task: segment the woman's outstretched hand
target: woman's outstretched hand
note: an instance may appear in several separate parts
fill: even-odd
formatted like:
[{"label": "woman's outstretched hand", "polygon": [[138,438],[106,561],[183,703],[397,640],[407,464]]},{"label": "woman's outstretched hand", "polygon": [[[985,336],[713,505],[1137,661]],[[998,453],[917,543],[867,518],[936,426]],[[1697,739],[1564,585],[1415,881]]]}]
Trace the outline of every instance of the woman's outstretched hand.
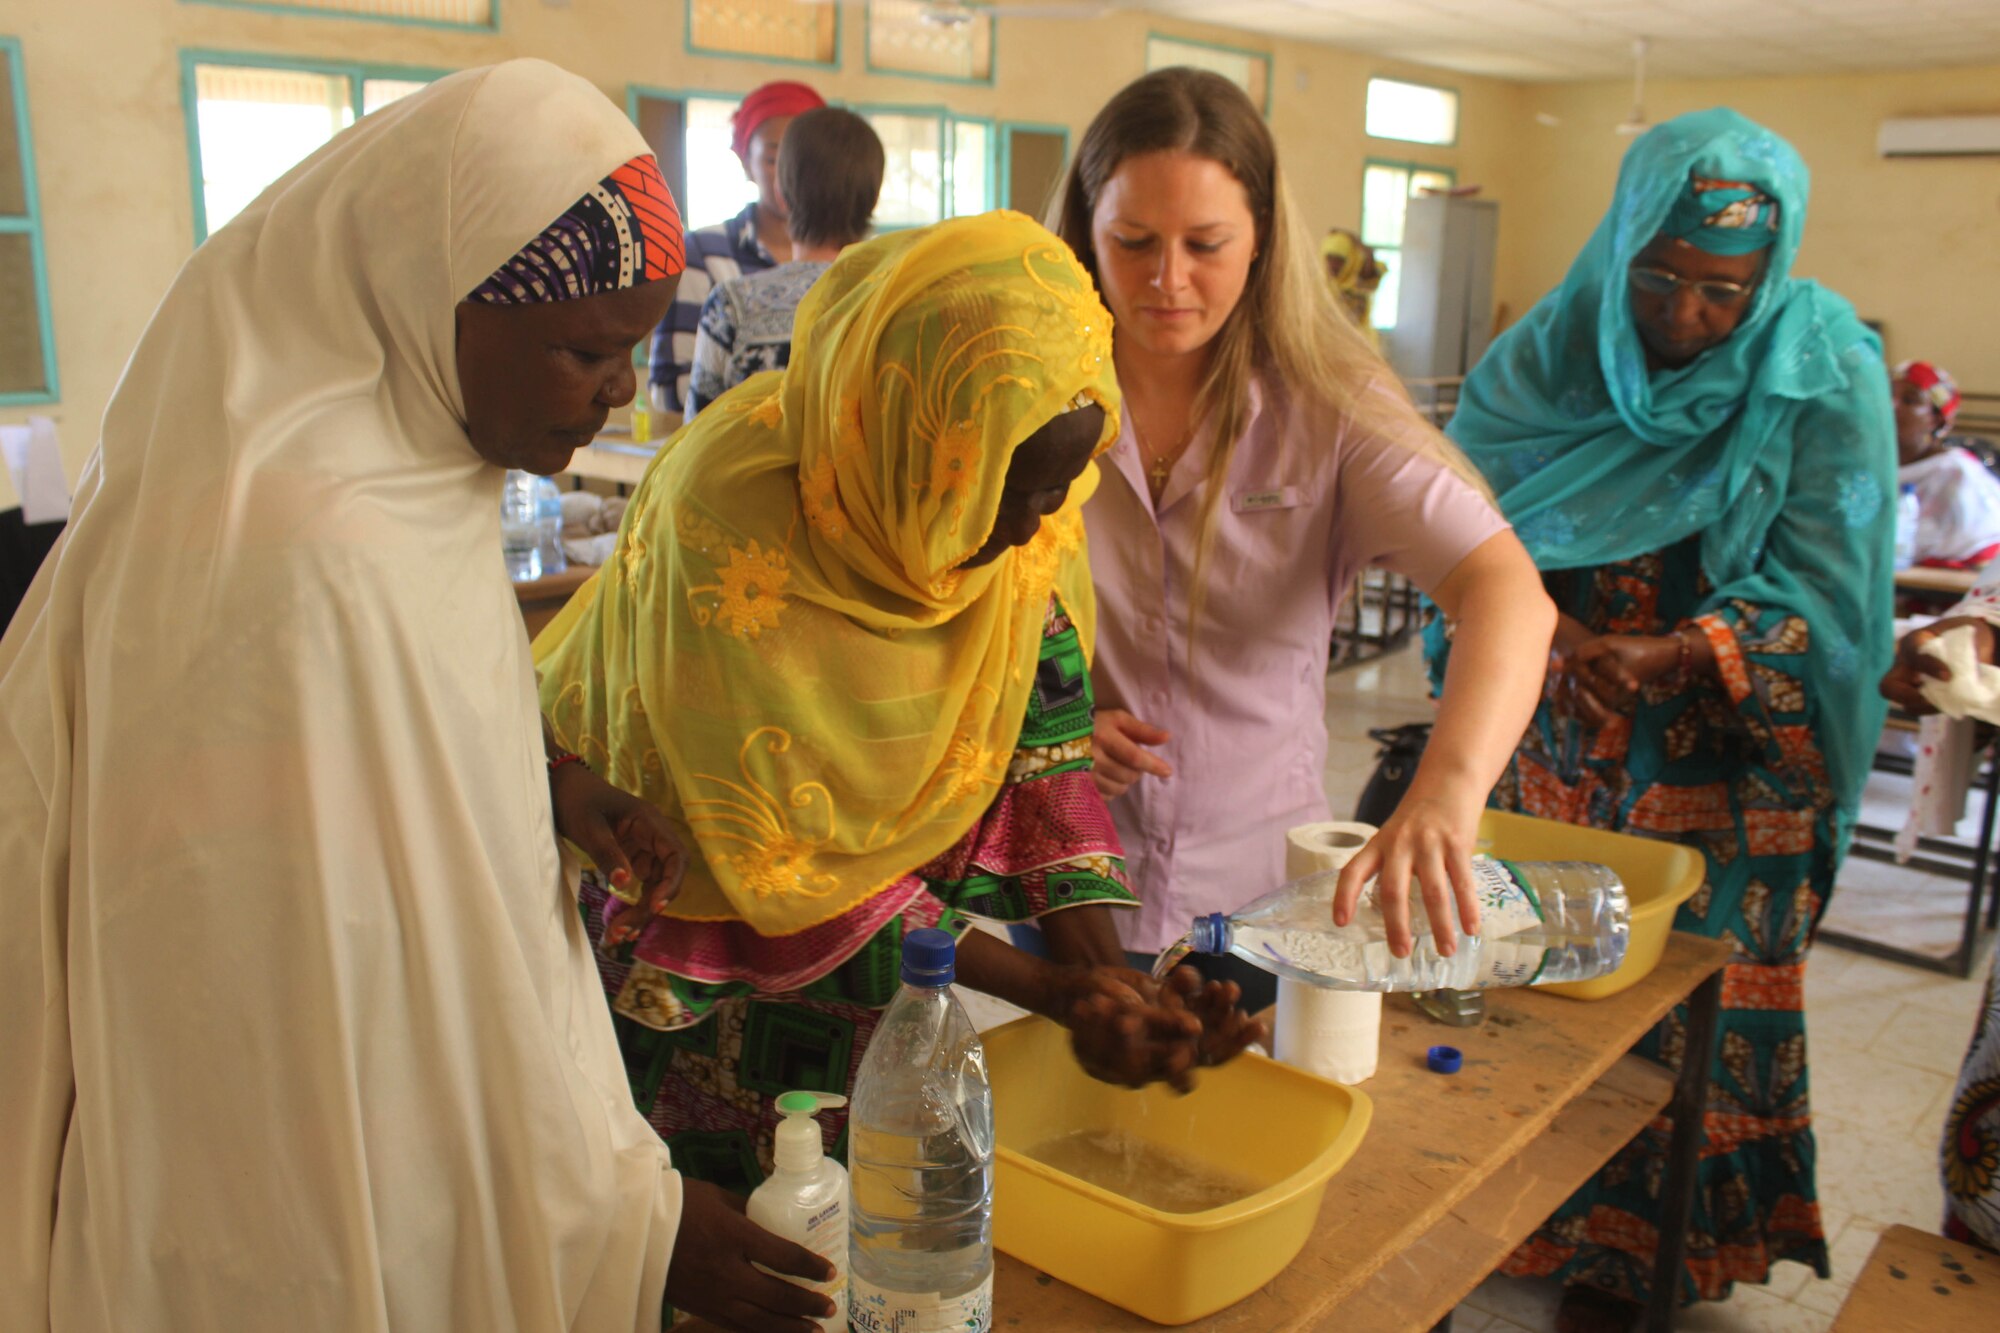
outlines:
[{"label": "woman's outstretched hand", "polygon": [[1482,801],[1471,797],[1452,798],[1422,794],[1414,786],[1379,832],[1339,873],[1332,916],[1338,927],[1352,923],[1362,890],[1371,878],[1376,880],[1377,905],[1383,917],[1391,953],[1399,958],[1408,956],[1416,940],[1409,903],[1412,883],[1419,889],[1440,955],[1451,956],[1457,949],[1454,915],[1468,933],[1477,932],[1479,919],[1471,861]]}]

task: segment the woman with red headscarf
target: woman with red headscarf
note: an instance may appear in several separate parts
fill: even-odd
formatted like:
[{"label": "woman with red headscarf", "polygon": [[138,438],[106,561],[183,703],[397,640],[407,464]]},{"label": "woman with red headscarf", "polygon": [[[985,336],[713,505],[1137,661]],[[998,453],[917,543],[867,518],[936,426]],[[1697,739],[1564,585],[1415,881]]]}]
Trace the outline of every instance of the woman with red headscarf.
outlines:
[{"label": "woman with red headscarf", "polygon": [[1919,564],[1976,569],[2000,554],[2000,482],[1975,453],[1949,444],[1950,431],[1962,399],[1950,375],[1928,362],[1911,360],[1898,364],[1893,373],[1900,486],[1914,487],[1919,500],[1920,512],[1914,557]]},{"label": "woman with red headscarf", "polygon": [[792,258],[788,211],[777,184],[777,162],[784,133],[796,116],[827,105],[817,91],[796,81],[773,81],[747,94],[732,117],[732,148],[757,190],[757,199],[727,221],[687,233],[687,269],[675,302],[652,336],[648,393],[654,411],[684,413],[702,307],[712,289],[725,281],[769,269]]}]

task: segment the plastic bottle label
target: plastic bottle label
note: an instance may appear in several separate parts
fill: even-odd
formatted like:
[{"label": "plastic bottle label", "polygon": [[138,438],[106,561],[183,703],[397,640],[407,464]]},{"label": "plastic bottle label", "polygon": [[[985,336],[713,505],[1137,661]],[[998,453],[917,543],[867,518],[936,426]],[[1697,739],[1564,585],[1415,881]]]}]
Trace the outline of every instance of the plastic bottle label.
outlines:
[{"label": "plastic bottle label", "polygon": [[1480,915],[1479,935],[1487,941],[1501,939],[1538,926],[1545,919],[1537,897],[1511,862],[1481,856],[1472,862],[1475,896]]},{"label": "plastic bottle label", "polygon": [[1540,925],[1544,918],[1537,896],[1512,864],[1495,858],[1483,857],[1473,860],[1475,893],[1480,913],[1481,956],[1472,988],[1530,985],[1539,977],[1546,963],[1546,947],[1509,942],[1508,938]]},{"label": "plastic bottle label", "polygon": [[1538,979],[1546,964],[1548,949],[1539,945],[1518,944],[1506,939],[1484,941],[1474,982],[1467,989],[1531,985]]},{"label": "plastic bottle label", "polygon": [[809,1282],[776,1272],[761,1264],[752,1264],[759,1270],[825,1295],[834,1302],[836,1309],[831,1318],[817,1322],[823,1330],[845,1330],[847,1326],[849,1231],[846,1205],[843,1199],[828,1204],[806,1219],[801,1232],[791,1238],[828,1262],[835,1269],[835,1277],[822,1283]]},{"label": "plastic bottle label", "polygon": [[978,1286],[956,1297],[946,1298],[936,1293],[905,1293],[876,1288],[856,1275],[851,1284],[849,1310],[850,1327],[856,1333],[987,1333],[991,1323],[992,1277],[991,1271]]}]

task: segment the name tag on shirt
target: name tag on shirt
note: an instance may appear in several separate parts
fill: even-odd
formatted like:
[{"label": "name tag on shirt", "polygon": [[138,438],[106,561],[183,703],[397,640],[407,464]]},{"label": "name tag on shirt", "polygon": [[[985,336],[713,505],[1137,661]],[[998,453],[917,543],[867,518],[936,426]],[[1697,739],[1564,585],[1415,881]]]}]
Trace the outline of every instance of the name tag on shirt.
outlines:
[{"label": "name tag on shirt", "polygon": [[1236,513],[1249,513],[1297,507],[1305,501],[1300,488],[1293,486],[1239,492],[1233,497],[1232,508]]}]

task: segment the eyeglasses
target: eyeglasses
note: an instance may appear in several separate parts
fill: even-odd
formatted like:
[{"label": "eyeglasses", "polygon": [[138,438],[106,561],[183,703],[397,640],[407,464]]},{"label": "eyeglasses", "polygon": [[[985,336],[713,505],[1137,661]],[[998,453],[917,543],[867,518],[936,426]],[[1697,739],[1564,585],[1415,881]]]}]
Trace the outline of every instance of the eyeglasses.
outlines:
[{"label": "eyeglasses", "polygon": [[1691,288],[1703,302],[1717,306],[1734,306],[1746,300],[1754,290],[1754,286],[1723,280],[1692,280],[1661,268],[1633,266],[1628,271],[1630,285],[1637,290],[1656,297],[1671,297],[1684,287]]}]

